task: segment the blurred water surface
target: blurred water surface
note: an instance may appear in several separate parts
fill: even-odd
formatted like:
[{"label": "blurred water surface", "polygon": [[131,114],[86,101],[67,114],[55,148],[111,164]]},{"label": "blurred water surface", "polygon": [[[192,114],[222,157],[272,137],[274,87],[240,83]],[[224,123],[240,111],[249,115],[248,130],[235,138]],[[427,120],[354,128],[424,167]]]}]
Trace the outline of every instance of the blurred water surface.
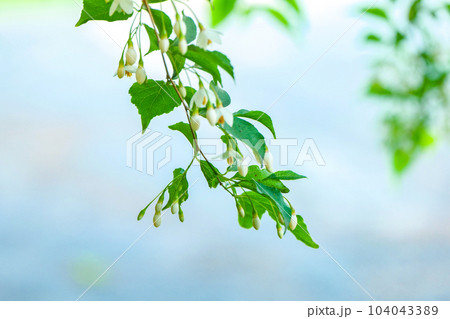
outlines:
[{"label": "blurred water surface", "polygon": [[[0,55],[3,65],[0,93],[0,300],[73,300],[151,224],[151,214],[138,223],[135,214],[169,182],[173,168],[187,166],[189,149],[181,135],[175,135],[172,141],[175,160],[152,177],[125,166],[125,140],[139,131],[140,119],[126,92],[131,82],[112,78],[121,49],[96,24],[89,24],[77,29],[73,26],[79,15],[78,1],[64,5],[21,7],[4,7],[0,16]],[[268,112],[275,122],[279,137],[315,140],[326,162],[326,167],[309,162],[301,167],[294,167],[296,152],[290,153],[290,168],[310,178],[290,185],[292,202],[305,219],[314,238],[378,300],[448,299],[450,295],[449,186],[450,177],[448,144],[435,149],[422,158],[401,180],[393,177],[386,153],[382,147],[379,120],[383,106],[366,100],[363,94],[373,53],[363,47],[360,40],[365,25],[362,21],[353,28]],[[222,191],[208,189],[195,168],[189,177],[192,186],[183,225],[172,214],[164,217],[162,227],[150,230],[83,298],[89,300],[363,300],[370,298],[323,251],[307,248],[290,236],[279,240],[272,222],[265,217],[259,232],[239,228],[233,201]],[[337,3],[328,0],[321,6],[306,1],[310,19],[303,38],[295,43],[262,17],[247,23],[236,21],[223,27],[224,39],[223,49],[235,64],[237,84],[228,79],[225,84],[232,95],[234,109],[258,107],[264,111],[354,20],[354,0]],[[183,118],[179,111],[175,120],[165,116],[152,121],[153,129],[170,134],[166,126]],[[106,23],[100,23],[107,33],[118,29]],[[162,74],[156,63],[149,67],[150,72]],[[127,34],[114,33],[120,44]]]}]

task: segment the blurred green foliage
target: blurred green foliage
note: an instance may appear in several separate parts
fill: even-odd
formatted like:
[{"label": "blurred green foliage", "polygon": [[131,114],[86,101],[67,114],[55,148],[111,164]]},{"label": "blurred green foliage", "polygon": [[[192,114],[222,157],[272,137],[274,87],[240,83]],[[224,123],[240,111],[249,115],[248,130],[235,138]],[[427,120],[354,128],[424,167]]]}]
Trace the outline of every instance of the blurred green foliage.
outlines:
[{"label": "blurred green foliage", "polygon": [[274,19],[279,24],[290,31],[296,31],[298,24],[301,20],[303,11],[298,0],[275,0],[273,5],[265,4],[263,0],[261,4],[251,4],[244,0],[210,0],[212,8],[211,13],[211,22],[214,27],[225,21],[232,16],[237,15],[249,17],[257,13],[262,13],[267,15]]},{"label": "blurred green foliage", "polygon": [[390,102],[383,123],[386,130],[385,143],[391,154],[393,166],[396,172],[401,173],[426,149],[435,142],[436,137],[448,134],[450,82],[449,76],[450,68],[450,4],[445,1],[415,0],[385,0],[376,7],[368,9],[366,14],[376,19],[377,31],[366,34],[366,41],[379,48],[379,56],[374,64],[372,80],[368,92],[372,96]]}]

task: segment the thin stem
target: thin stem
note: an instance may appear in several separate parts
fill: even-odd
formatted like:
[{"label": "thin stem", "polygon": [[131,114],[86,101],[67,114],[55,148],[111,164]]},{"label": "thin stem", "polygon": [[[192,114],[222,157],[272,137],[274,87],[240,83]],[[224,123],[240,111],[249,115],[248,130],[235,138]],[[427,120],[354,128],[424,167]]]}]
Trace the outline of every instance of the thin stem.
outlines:
[{"label": "thin stem", "polygon": [[[195,146],[195,147],[205,160],[210,167],[213,172],[215,172],[215,169],[209,160],[208,160],[203,152],[200,148],[197,141],[195,131],[192,127],[189,114],[189,108],[186,102],[179,91],[178,87],[170,76],[168,66],[163,53],[160,51],[166,73],[166,78],[171,84],[175,90],[184,108],[188,122]],[[143,0],[143,3],[146,7],[148,12],[158,40],[159,42],[159,36],[156,30],[157,30],[153,15],[152,14],[151,9],[149,5],[148,0]],[[222,182],[216,173],[216,177],[221,187],[225,189],[230,195],[234,196],[225,186]]]}]

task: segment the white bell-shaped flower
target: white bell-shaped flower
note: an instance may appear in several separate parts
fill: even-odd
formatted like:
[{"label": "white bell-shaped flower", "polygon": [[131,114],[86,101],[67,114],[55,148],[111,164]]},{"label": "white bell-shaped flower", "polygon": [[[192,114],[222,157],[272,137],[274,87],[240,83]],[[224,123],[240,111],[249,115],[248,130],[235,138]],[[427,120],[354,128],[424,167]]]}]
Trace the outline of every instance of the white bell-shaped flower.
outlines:
[{"label": "white bell-shaped flower", "polygon": [[180,36],[186,34],[187,28],[185,23],[178,13],[176,16],[176,21],[174,25],[174,31],[178,38],[182,37]]},{"label": "white bell-shaped flower", "polygon": [[194,131],[198,131],[200,127],[200,120],[201,118],[197,111],[190,118],[191,125]]},{"label": "white bell-shaped flower", "polygon": [[136,80],[139,84],[143,84],[146,80],[147,76],[146,77],[146,72],[144,67],[143,64],[139,63],[139,65],[136,71]]},{"label": "white bell-shaped flower", "polygon": [[238,161],[237,167],[238,165],[238,171],[241,176],[245,177],[247,175],[248,171],[248,166],[246,162],[244,161]]},{"label": "white bell-shaped flower", "polygon": [[238,212],[240,217],[243,218],[245,217],[245,212],[242,206],[240,205],[238,205]]},{"label": "white bell-shaped flower", "polygon": [[128,43],[128,47],[125,55],[126,59],[126,65],[133,65],[136,63],[137,59],[137,54],[134,48],[133,44],[131,40],[129,40]]},{"label": "white bell-shaped flower", "polygon": [[261,222],[259,217],[258,214],[254,213],[253,215],[252,222],[254,229],[257,230],[260,228]]},{"label": "white bell-shaped flower", "polygon": [[216,111],[211,104],[208,104],[206,115],[207,119],[209,122],[211,126],[215,126],[217,122],[217,115]]},{"label": "white bell-shaped flower", "polygon": [[171,207],[171,210],[172,214],[177,214],[179,211],[179,205],[178,201],[177,201],[173,203]]},{"label": "white bell-shaped flower", "polygon": [[227,123],[228,125],[232,127],[234,118],[233,113],[228,110],[228,109],[223,107],[222,103],[218,103],[216,110],[217,116],[217,120],[219,124],[222,124]]},{"label": "white bell-shaped flower", "polygon": [[179,45],[178,43],[179,50],[182,55],[185,55],[187,53],[188,49],[187,41],[186,40],[184,36],[183,36],[179,38]]},{"label": "white bell-shaped flower", "polygon": [[292,230],[293,230],[297,227],[297,223],[298,223],[295,210],[292,210],[292,214],[291,219],[289,224],[289,228]]},{"label": "white bell-shaped flower", "polygon": [[277,233],[279,238],[282,239],[284,234],[283,235],[283,230],[281,226],[282,225],[277,224]]},{"label": "white bell-shaped flower", "polygon": [[[131,0],[113,0],[113,2],[110,8],[109,15],[112,16],[116,11],[120,12],[124,12],[127,14],[132,14],[133,12],[133,1]],[[111,0],[106,0],[106,4],[107,3]]]},{"label": "white bell-shaped flower", "polygon": [[207,49],[208,45],[212,44],[213,43],[221,44],[222,42],[221,37],[221,33],[217,31],[204,28],[200,23],[199,28],[200,26],[200,32],[197,39],[197,46],[204,49]]},{"label": "white bell-shaped flower", "polygon": [[161,213],[157,212],[154,215],[153,219],[153,223],[156,228],[160,226],[161,224],[161,220],[162,218]]},{"label": "white bell-shaped flower", "polygon": [[166,53],[168,50],[170,45],[169,38],[168,40],[167,36],[162,36],[159,41],[159,47],[162,53]]},{"label": "white bell-shaped flower", "polygon": [[204,87],[202,83],[200,83],[199,88],[194,94],[190,102],[190,108],[192,109],[194,105],[198,107],[204,107],[208,104],[208,100],[209,101],[214,104],[215,102],[215,97],[214,93],[210,90],[205,88]]},{"label": "white bell-shaped flower", "polygon": [[120,80],[121,79],[125,76],[125,68],[123,59],[121,59],[119,63],[119,64],[116,74]]},{"label": "white bell-shaped flower", "polygon": [[269,172],[273,172],[273,156],[267,148],[266,150],[263,162],[266,168]]},{"label": "white bell-shaped flower", "polygon": [[163,202],[162,200],[158,200],[157,204],[155,206],[155,213],[159,213],[157,212],[161,213],[163,206]]}]

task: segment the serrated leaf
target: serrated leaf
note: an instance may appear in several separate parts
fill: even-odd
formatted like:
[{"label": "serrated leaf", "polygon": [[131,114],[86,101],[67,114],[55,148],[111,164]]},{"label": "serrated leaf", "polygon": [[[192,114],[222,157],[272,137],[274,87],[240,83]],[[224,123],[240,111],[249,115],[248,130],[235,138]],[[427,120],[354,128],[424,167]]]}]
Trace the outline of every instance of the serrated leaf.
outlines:
[{"label": "serrated leaf", "polygon": [[287,180],[296,180],[306,178],[306,176],[300,175],[292,171],[288,170],[283,170],[285,171],[280,171],[274,172],[274,173],[269,175],[266,179]]},{"label": "serrated leaf", "polygon": [[217,26],[219,24],[232,12],[234,7],[235,7],[236,1],[237,0],[213,0],[212,3],[211,18],[211,22],[213,26]]},{"label": "serrated leaf", "polygon": [[385,19],[387,19],[388,18],[386,13],[383,9],[375,7],[371,7],[373,8],[370,8],[362,10],[363,14],[364,12],[367,14],[378,17]]},{"label": "serrated leaf", "polygon": [[103,0],[83,0],[83,8],[79,19],[75,26],[77,27],[82,25],[87,22],[93,20],[100,20],[112,22],[122,20],[126,20],[132,16],[132,14],[127,14],[124,12],[117,12],[119,11],[114,12],[112,16],[109,15],[110,7],[111,9],[112,1],[107,3]]},{"label": "serrated leaf", "polygon": [[218,68],[220,66],[224,70],[234,79],[234,73],[233,68],[229,59],[223,54],[217,51],[208,51],[200,48],[194,45],[190,45],[186,54],[185,53],[185,57],[190,60],[196,64],[198,68],[212,75],[214,80],[215,81],[221,83],[221,76],[220,72]]},{"label": "serrated leaf", "polygon": [[131,102],[136,106],[141,117],[142,126],[142,130],[145,131],[153,118],[160,115],[169,113],[181,103],[175,90],[171,85],[167,84],[163,81],[148,80],[147,82],[141,85],[136,83],[130,88],[129,93],[131,96]]},{"label": "serrated leaf", "polygon": [[272,120],[269,115],[261,111],[250,111],[243,109],[240,110],[234,113],[234,116],[248,118],[255,120],[259,122],[268,128],[271,132],[274,138],[276,138],[276,134],[274,129]]},{"label": "serrated leaf", "polygon": [[200,163],[200,167],[203,174],[210,188],[216,188],[219,184],[219,178],[221,181],[223,180],[222,175],[219,171],[214,165],[203,160],[201,160]]},{"label": "serrated leaf", "polygon": [[144,24],[144,26],[146,30],[149,37],[150,45],[149,51],[144,55],[147,55],[154,51],[159,50],[159,46],[157,38],[155,32],[155,30],[146,24]]},{"label": "serrated leaf", "polygon": [[229,106],[231,103],[231,98],[227,92],[220,87],[213,81],[210,82],[210,87],[216,92],[224,107]]},{"label": "serrated leaf", "polygon": [[169,199],[163,209],[170,208],[173,203],[177,201],[180,205],[188,199],[188,190],[189,186],[185,172],[185,170],[181,168],[178,168],[173,171],[173,180],[167,189],[169,195]]},{"label": "serrated leaf", "polygon": [[186,25],[186,33],[185,37],[188,44],[195,40],[197,36],[197,28],[196,24],[193,19],[188,16],[184,15],[183,16],[183,20]]},{"label": "serrated leaf", "polygon": [[168,127],[169,129],[178,131],[182,133],[188,140],[190,142],[191,146],[194,146],[194,138],[189,124],[183,122],[179,122]]},{"label": "serrated leaf", "polygon": [[224,125],[224,129],[230,134],[250,147],[254,152],[257,156],[260,162],[263,160],[266,148],[266,144],[263,135],[250,123],[244,120],[235,117],[233,122],[233,126],[231,128],[226,122]]}]

